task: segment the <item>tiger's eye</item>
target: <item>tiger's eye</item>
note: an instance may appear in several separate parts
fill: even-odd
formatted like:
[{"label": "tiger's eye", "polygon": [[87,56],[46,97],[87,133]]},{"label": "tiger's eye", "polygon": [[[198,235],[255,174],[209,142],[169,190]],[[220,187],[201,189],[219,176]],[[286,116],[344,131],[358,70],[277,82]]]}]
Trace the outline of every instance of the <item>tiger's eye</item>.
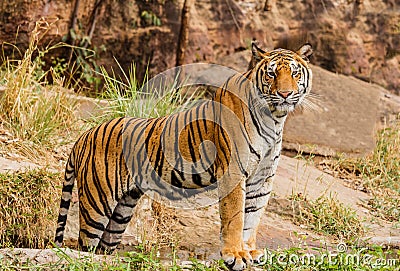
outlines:
[{"label": "tiger's eye", "polygon": [[272,78],[275,78],[276,75],[274,71],[272,70],[268,70],[267,73],[268,76]]}]

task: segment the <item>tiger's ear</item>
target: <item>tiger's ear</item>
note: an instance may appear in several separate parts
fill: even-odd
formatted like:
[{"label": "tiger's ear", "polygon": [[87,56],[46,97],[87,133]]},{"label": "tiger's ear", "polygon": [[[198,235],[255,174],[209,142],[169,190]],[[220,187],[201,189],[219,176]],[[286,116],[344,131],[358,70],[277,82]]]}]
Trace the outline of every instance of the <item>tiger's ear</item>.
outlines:
[{"label": "tiger's ear", "polygon": [[266,52],[257,46],[256,42],[254,41],[252,41],[252,60],[256,63],[263,59]]},{"label": "tiger's ear", "polygon": [[300,47],[300,48],[296,53],[302,58],[306,61],[309,62],[309,57],[313,54],[313,50],[311,44],[307,43]]}]

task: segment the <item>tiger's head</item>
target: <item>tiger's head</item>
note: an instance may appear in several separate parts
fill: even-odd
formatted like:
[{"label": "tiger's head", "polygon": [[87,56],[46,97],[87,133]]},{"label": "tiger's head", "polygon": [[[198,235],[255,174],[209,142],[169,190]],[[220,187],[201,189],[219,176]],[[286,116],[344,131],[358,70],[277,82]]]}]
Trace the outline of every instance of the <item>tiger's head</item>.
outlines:
[{"label": "tiger's head", "polygon": [[261,93],[262,97],[266,100],[271,112],[275,112],[288,113],[294,110],[300,104],[311,89],[312,73],[308,65],[308,58],[312,53],[312,49],[310,44],[305,44],[296,52],[283,49],[277,49],[267,52],[261,49],[253,42],[252,47],[253,60],[252,58],[253,74],[253,82]]}]

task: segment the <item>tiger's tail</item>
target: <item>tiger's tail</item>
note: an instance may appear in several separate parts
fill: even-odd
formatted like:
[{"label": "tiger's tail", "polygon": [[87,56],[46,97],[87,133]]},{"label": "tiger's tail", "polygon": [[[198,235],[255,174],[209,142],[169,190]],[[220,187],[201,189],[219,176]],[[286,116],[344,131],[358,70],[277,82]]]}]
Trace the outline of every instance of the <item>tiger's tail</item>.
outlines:
[{"label": "tiger's tail", "polygon": [[66,166],[63,186],[58,219],[57,226],[54,243],[56,247],[61,247],[63,242],[65,226],[66,226],[68,211],[70,206],[72,195],[72,191],[74,186],[75,176],[75,169],[73,152],[71,152]]}]

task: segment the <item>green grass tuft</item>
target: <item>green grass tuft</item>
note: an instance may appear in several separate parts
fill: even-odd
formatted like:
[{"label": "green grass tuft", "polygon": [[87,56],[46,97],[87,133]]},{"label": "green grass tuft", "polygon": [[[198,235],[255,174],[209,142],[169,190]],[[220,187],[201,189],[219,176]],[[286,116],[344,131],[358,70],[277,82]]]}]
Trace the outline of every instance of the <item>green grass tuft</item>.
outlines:
[{"label": "green grass tuft", "polygon": [[128,116],[134,117],[149,118],[159,117],[169,115],[192,107],[197,101],[197,95],[189,95],[186,88],[183,90],[176,79],[169,85],[161,86],[155,85],[152,80],[148,81],[147,72],[142,83],[137,80],[135,64],[132,64],[127,74],[119,65],[122,74],[122,78],[118,78],[113,71],[110,75],[102,66],[101,71],[105,84],[104,91],[101,98],[106,100],[108,105],[99,109],[100,114],[92,117],[91,124],[99,124],[114,118]]},{"label": "green grass tuft", "polygon": [[298,214],[294,216],[294,223],[307,226],[311,230],[331,236],[339,240],[344,240],[348,241],[356,239],[360,237],[365,233],[365,229],[361,223],[359,218],[353,209],[344,205],[343,203],[339,202],[335,196],[329,195],[331,196],[321,196],[314,200],[309,201],[301,197],[293,197],[292,199],[299,202],[299,206],[300,206]]}]

